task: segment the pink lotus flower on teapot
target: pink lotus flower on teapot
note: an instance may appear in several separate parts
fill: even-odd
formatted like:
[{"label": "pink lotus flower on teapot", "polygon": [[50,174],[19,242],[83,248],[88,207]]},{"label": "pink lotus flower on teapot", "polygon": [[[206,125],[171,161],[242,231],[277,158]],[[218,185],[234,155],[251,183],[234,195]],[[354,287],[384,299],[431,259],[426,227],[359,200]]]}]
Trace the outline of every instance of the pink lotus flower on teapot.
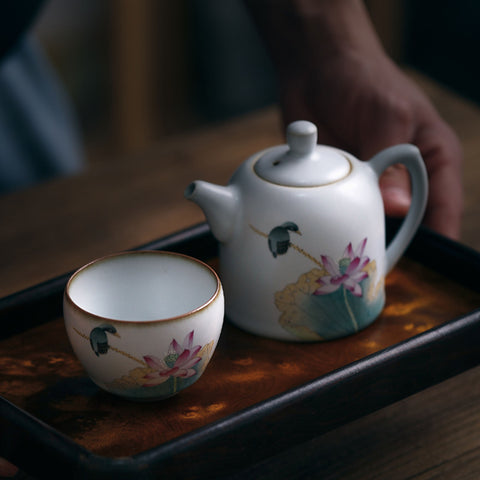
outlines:
[{"label": "pink lotus flower on teapot", "polygon": [[313,295],[324,295],[329,294],[337,290],[342,286],[356,297],[361,297],[363,294],[360,282],[368,277],[368,273],[364,270],[370,260],[368,256],[363,256],[367,239],[365,237],[354,251],[351,243],[348,244],[341,259],[336,264],[330,256],[322,255],[321,258],[324,266],[329,274],[322,277],[316,281],[320,285]]}]

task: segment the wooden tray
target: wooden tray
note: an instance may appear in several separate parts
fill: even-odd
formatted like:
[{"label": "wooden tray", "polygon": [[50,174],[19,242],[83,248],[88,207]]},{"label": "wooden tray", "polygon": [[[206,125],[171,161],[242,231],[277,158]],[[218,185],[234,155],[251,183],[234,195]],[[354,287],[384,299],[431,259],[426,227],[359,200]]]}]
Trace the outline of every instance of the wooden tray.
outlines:
[{"label": "wooden tray", "polygon": [[[422,228],[417,235],[407,253],[387,279],[387,303],[381,316],[374,324],[354,336],[325,343],[303,344],[281,342],[260,338],[244,332],[226,322],[218,347],[206,372],[196,384],[171,399],[152,403],[129,402],[103,392],[90,381],[71,351],[64,328],[61,309],[63,289],[70,273],[0,300],[1,339],[0,346],[0,454],[39,479],[54,476],[96,479],[210,478],[228,474],[268,457],[448,378],[480,363],[480,254]],[[216,266],[217,245],[206,225],[202,224],[139,248],[179,251],[202,259]]]}]

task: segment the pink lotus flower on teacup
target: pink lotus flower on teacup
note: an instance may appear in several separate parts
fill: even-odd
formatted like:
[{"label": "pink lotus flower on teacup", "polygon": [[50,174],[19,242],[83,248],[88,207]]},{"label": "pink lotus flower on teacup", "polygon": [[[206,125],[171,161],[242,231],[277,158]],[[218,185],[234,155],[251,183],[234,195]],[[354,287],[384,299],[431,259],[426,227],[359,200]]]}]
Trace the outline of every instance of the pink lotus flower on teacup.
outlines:
[{"label": "pink lotus flower on teacup", "polygon": [[188,378],[194,376],[197,372],[192,367],[201,361],[201,357],[197,355],[201,348],[200,345],[193,346],[193,341],[194,331],[190,331],[185,337],[181,346],[174,338],[170,344],[168,352],[164,359],[151,355],[144,356],[145,361],[149,367],[156,371],[143,376],[147,381],[143,386],[156,386],[166,381],[171,377]]}]

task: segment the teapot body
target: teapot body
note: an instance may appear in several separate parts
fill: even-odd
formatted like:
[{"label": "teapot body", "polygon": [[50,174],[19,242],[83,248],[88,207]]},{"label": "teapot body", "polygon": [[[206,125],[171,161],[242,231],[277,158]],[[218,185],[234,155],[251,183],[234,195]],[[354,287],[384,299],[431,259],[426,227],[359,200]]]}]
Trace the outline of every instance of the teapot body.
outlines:
[{"label": "teapot body", "polygon": [[[428,194],[427,172],[418,148],[408,144],[396,145],[383,150],[366,162],[337,148],[317,145],[317,129],[311,122],[297,121],[287,127],[287,145],[272,147],[250,157],[237,170],[226,187],[195,180],[185,190],[185,197],[195,202],[203,209],[207,220],[220,245],[220,274],[225,293],[226,317],[236,325],[254,334],[281,340],[302,341],[323,341],[350,335],[368,326],[378,317],[385,303],[384,279],[406,249],[423,217]],[[412,196],[409,210],[400,228],[386,249],[384,208],[378,180],[385,170],[395,164],[403,164],[410,176]]]},{"label": "teapot body", "polygon": [[384,212],[377,176],[367,163],[345,153],[350,166],[348,175],[329,184],[313,187],[293,187],[280,185],[266,181],[254,173],[254,165],[259,155],[252,156],[234,174],[230,183],[234,188],[238,185],[238,208],[234,230],[229,241],[220,243],[220,275],[225,291],[227,318],[237,326],[254,334],[282,340],[301,341],[315,341],[328,340],[355,333],[372,323],[382,310],[385,301],[384,280],[386,268]]}]

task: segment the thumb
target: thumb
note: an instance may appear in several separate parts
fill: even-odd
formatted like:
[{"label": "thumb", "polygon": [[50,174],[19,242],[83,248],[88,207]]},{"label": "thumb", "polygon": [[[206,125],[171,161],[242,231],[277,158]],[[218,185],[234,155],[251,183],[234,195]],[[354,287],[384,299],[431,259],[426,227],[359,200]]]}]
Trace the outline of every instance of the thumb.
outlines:
[{"label": "thumb", "polygon": [[386,169],[381,176],[379,181],[381,193],[384,203],[385,212],[387,216],[398,217],[404,217],[407,213],[411,203],[411,189],[409,176],[406,169],[403,165],[397,164]]}]

